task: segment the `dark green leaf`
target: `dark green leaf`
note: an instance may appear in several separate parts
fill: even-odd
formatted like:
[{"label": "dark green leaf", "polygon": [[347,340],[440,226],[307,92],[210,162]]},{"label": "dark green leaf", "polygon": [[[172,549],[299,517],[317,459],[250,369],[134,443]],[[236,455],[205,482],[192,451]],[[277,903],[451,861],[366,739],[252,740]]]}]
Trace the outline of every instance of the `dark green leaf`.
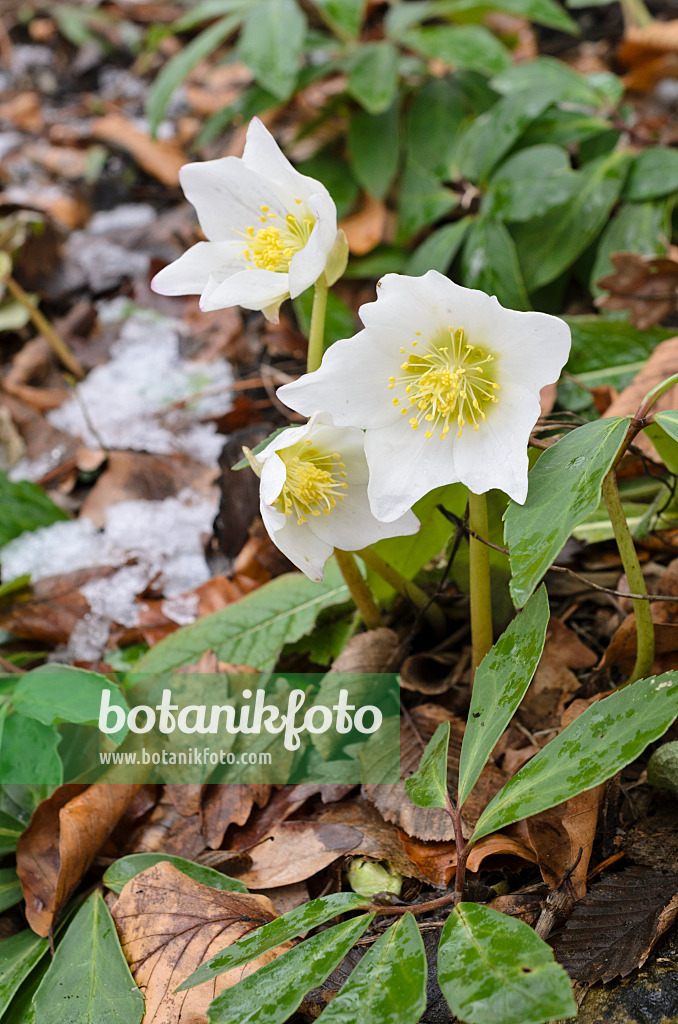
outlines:
[{"label": "dark green leaf", "polygon": [[209,647],[218,659],[234,664],[246,664],[262,670],[272,668],[283,645],[299,638],[311,629],[319,612],[325,607],[343,603],[349,598],[349,591],[335,564],[331,560],[326,567],[323,582],[317,583],[296,572],[280,576],[227,607],[177,631],[151,649],[138,663],[137,672],[154,673],[167,671],[195,663]]},{"label": "dark green leaf", "polygon": [[417,1024],[426,1008],[427,961],[420,932],[413,914],[407,913],[373,944],[354,969],[348,981],[323,1012],[324,1024]]},{"label": "dark green leaf", "polygon": [[672,195],[678,190],[678,150],[659,146],[651,146],[637,155],[631,168],[622,197],[628,201],[640,201]]},{"label": "dark green leaf", "polygon": [[474,830],[474,841],[511,823],[531,816],[560,803],[605,781],[641,754],[650,743],[662,736],[678,715],[678,672],[669,672],[659,676],[640,680],[594,703],[545,746],[509,781],[484,810]]},{"label": "dark green leaf", "polygon": [[605,223],[622,189],[631,157],[627,151],[618,151],[603,159],[587,165],[577,173],[578,189],[573,200],[523,224],[516,225],[513,232],[526,284],[530,291],[554,280],[592,243]]},{"label": "dark green leaf", "polygon": [[609,102],[607,91],[596,88],[595,79],[589,80],[564,62],[553,57],[539,56],[534,60],[513,64],[495,76],[492,81],[493,87],[502,94],[531,90],[539,92],[544,91],[552,96],[552,102],[564,102],[585,106],[607,106]]},{"label": "dark green leaf", "polygon": [[159,862],[167,861],[188,876],[203,884],[222,891],[234,891],[246,893],[247,889],[241,882],[216,870],[180,857],[162,853],[140,853],[126,856],[118,860],[108,868],[103,877],[104,884],[113,891],[119,894],[126,883],[143,871]]},{"label": "dark green leaf", "polygon": [[44,1024],[139,1024],[144,1014],[144,1000],[131,975],[120,945],[114,923],[100,894],[95,892],[90,896],[77,913],[57,948],[54,958],[35,996],[36,1018]]},{"label": "dark green leaf", "polygon": [[168,104],[174,92],[198,63],[212,53],[229,36],[238,28],[246,8],[244,0],[232,5],[235,9],[234,13],[228,14],[217,22],[211,25],[188,43],[170,60],[165,64],[149,90],[147,105],[147,114],[151,131],[154,135],[163,118]]},{"label": "dark green leaf", "polygon": [[365,43],[355,50],[347,62],[346,66],[348,73],[347,90],[364,108],[367,112],[376,115],[384,112],[391,107],[397,90],[400,56],[398,50],[388,41],[383,40],[371,43]]},{"label": "dark green leaf", "polygon": [[543,650],[549,619],[549,603],[544,585],[530,599],[523,610],[512,622],[480,664],[475,674],[471,703],[462,745],[459,765],[458,806],[463,806],[476,783],[485,764],[520,703],[532,679]]},{"label": "dark green leaf", "polygon": [[528,126],[520,140],[520,145],[524,147],[538,145],[544,143],[568,147],[597,137],[609,131],[609,123],[604,117],[557,107],[551,107],[538,117]]},{"label": "dark green leaf", "polygon": [[25,930],[0,942],[0,1014],[5,1012],[18,988],[49,949],[49,941],[45,938],[41,938],[30,930]]},{"label": "dark green leaf", "polygon": [[544,144],[523,149],[511,156],[495,170],[482,206],[483,213],[510,222],[525,221],[544,214],[553,207],[561,205],[573,197],[577,187],[578,180],[571,167],[568,155],[561,147]]},{"label": "dark green leaf", "polygon": [[504,516],[506,544],[509,548],[513,578],[509,587],[516,607],[524,605],[576,526],[599,506],[603,479],[613,463],[626,434],[631,419],[618,417],[591,422],[570,432],[542,454],[529,474],[529,487],[526,501],[523,506],[511,501]]},{"label": "dark green leaf", "polygon": [[466,103],[462,92],[454,79],[444,78],[433,78],[417,90],[407,117],[407,156],[416,164],[440,178],[448,177],[457,136],[465,115]]},{"label": "dark green leaf", "polygon": [[314,0],[315,6],[323,11],[330,26],[337,26],[339,30],[347,33],[352,36],[358,36],[363,20],[366,0]]},{"label": "dark green leaf", "polygon": [[461,903],[450,913],[442,933],[438,955],[438,979],[441,989],[455,1016],[469,1024],[538,1024],[575,1015],[577,1011],[570,980],[562,967],[555,962],[552,950],[528,925],[518,919],[472,903]]},{"label": "dark green leaf", "polygon": [[552,0],[439,0],[431,14],[442,16],[447,14],[454,18],[462,18],[471,14],[481,17],[489,12],[500,11],[523,17],[535,23],[573,34],[579,34],[579,29],[575,21],[567,15],[560,5]]},{"label": "dark green leaf", "polygon": [[25,827],[20,821],[9,814],[0,810],[0,855],[13,851],[16,847],[18,839]]},{"label": "dark green leaf", "polygon": [[371,113],[364,111],[358,111],[352,116],[348,131],[348,143],[351,167],[355,177],[369,193],[382,200],[388,192],[397,171],[400,149],[398,104],[396,103],[381,113]]},{"label": "dark green leaf", "polygon": [[288,99],[294,90],[300,65],[307,27],[305,15],[294,0],[257,0],[256,4],[249,3],[250,8],[237,47],[238,56],[250,68],[259,84],[283,101]]},{"label": "dark green leaf", "polygon": [[531,122],[553,102],[553,89],[543,88],[538,91],[531,89],[510,93],[502,98],[489,110],[475,119],[461,137],[458,144],[459,156],[458,161],[460,173],[465,179],[476,182],[486,179],[492,169],[513,146]]},{"label": "dark green leaf", "polygon": [[0,913],[16,904],[22,899],[22,889],[16,871],[12,868],[4,868],[0,870]]},{"label": "dark green leaf", "polygon": [[400,40],[406,31],[416,25],[420,24],[434,15],[436,6],[436,0],[408,0],[408,3],[400,3],[390,4],[384,18],[384,26],[386,34],[391,38]]},{"label": "dark green leaf", "polygon": [[661,341],[675,335],[675,329],[654,327],[642,331],[627,322],[607,319],[599,316],[564,317],[572,332],[572,347],[566,370],[575,374],[617,366],[623,366],[646,360]]},{"label": "dark green leaf", "polygon": [[317,898],[291,911],[250,933],[211,958],[184,981],[177,991],[193,987],[248,962],[342,913],[366,908],[370,901],[353,893],[345,892]]},{"label": "dark green leaf", "polygon": [[362,916],[334,926],[308,939],[220,994],[209,1007],[208,1018],[211,1024],[277,1024],[286,1020],[297,1009],[306,993],[323,982],[364,932],[375,915]]},{"label": "dark green leaf", "polygon": [[378,246],[363,257],[351,257],[343,279],[377,279],[387,273],[403,273],[407,255],[400,246],[383,244]]},{"label": "dark green leaf", "polygon": [[667,410],[654,414],[654,420],[649,427],[645,428],[644,433],[652,442],[663,462],[670,472],[678,473],[678,410]]},{"label": "dark green leaf", "polygon": [[408,797],[416,806],[424,808],[447,808],[449,803],[447,792],[447,760],[450,732],[450,722],[444,722],[439,725],[424,751],[417,771],[405,781],[404,786]]},{"label": "dark green leaf", "polygon": [[472,218],[467,216],[455,222],[444,225],[433,232],[411,255],[404,269],[409,276],[417,276],[425,274],[431,268],[445,274],[462,246],[466,233],[473,222]]},{"label": "dark green leaf", "polygon": [[[120,707],[127,716],[129,708],[118,687],[100,674],[67,666],[57,667],[46,665],[23,675],[15,689],[12,702],[15,710],[46,725],[68,722],[94,726],[98,725],[102,694],[107,690],[110,695],[110,705]],[[125,725],[118,733],[111,734],[110,738],[117,743],[121,743],[128,731]]]},{"label": "dark green leaf", "polygon": [[449,189],[442,186],[436,176],[410,160],[406,166],[401,180],[398,214],[398,235],[400,239],[406,239],[438,220],[459,205],[459,197]]},{"label": "dark green leaf", "polygon": [[670,238],[670,209],[671,201],[661,201],[623,204],[602,233],[597,249],[595,262],[590,276],[590,289],[593,295],[598,297],[604,290],[598,287],[598,282],[607,275],[614,273],[615,269],[610,259],[611,253],[630,252],[645,256],[663,255],[666,251]]},{"label": "dark green leaf", "polygon": [[440,59],[450,66],[469,69],[489,74],[498,73],[510,65],[510,53],[485,27],[472,25],[456,26],[447,25],[413,29],[403,34],[402,40],[405,45],[425,56]]},{"label": "dark green leaf", "polygon": [[[326,349],[337,340],[352,337],[356,330],[356,321],[353,313],[335,293],[330,291],[328,296],[325,325],[324,345]],[[314,294],[313,287],[292,301],[300,329],[307,337],[309,332]]]},{"label": "dark green leaf", "polygon": [[5,473],[0,472],[0,547],[26,531],[32,531],[60,520],[65,520],[69,517],[56,506],[40,487],[27,481],[11,482]]},{"label": "dark green leaf", "polygon": [[500,221],[480,215],[473,223],[466,236],[462,254],[461,267],[463,283],[470,288],[476,288],[496,297],[503,306],[518,310],[529,310],[531,306],[525,287],[514,243],[506,227]]},{"label": "dark green leaf", "polygon": [[[46,726],[36,720],[15,712],[7,716],[4,725],[0,747],[0,784],[35,782],[49,785],[55,787],[61,784],[63,775],[62,763],[57,752],[60,736],[55,726]],[[30,750],[30,758],[26,757]]]},{"label": "dark green leaf", "polygon": [[329,151],[325,150],[309,159],[295,164],[298,171],[303,174],[319,180],[329,191],[337,207],[337,215],[340,220],[347,216],[355,204],[359,194],[359,185],[344,163]]}]

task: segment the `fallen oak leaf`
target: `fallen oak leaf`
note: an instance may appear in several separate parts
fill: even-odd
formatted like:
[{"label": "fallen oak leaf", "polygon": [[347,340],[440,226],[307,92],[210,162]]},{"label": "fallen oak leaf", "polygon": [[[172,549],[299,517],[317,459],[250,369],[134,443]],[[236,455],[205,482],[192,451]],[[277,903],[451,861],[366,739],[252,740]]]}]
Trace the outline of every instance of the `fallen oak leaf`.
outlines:
[{"label": "fallen oak leaf", "polygon": [[343,825],[326,824],[319,822],[292,821],[282,823],[266,834],[255,847],[248,850],[252,863],[250,867],[236,876],[248,888],[267,889],[295,883],[309,878],[339,858],[357,848],[363,837],[359,830]]},{"label": "fallen oak leaf", "polygon": [[208,1006],[219,993],[285,952],[289,944],[270,951],[253,961],[191,989],[176,993],[176,988],[206,960],[257,928],[275,919],[277,915],[270,901],[265,896],[220,891],[195,881],[167,862],[160,862],[128,881],[111,909],[124,953],[135,981],[145,995],[146,1007],[143,1024],[206,1024]]},{"label": "fallen oak leaf", "polygon": [[44,937],[48,935],[56,917],[124,813],[140,786],[128,784],[97,783],[91,786],[72,784],[61,786],[37,807],[27,828],[19,838],[17,846],[17,870],[26,904],[26,918],[33,931]]}]

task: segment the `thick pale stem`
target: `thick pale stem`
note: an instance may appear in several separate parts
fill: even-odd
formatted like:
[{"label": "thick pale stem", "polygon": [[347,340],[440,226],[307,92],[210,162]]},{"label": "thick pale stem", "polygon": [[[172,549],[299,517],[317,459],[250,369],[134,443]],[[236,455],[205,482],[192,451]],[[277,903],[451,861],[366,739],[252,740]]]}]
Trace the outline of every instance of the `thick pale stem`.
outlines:
[{"label": "thick pale stem", "polygon": [[[491,589],[489,555],[489,547],[471,535],[469,541],[470,597],[472,651],[472,668],[473,674],[493,643]],[[485,495],[477,495],[469,491],[469,528],[482,538],[488,538],[488,515]]]},{"label": "thick pale stem", "polygon": [[325,322],[328,294],[328,286],[323,274],[316,282],[314,288],[314,295],[308,344],[307,365],[308,373],[318,369],[321,363],[324,351],[324,342]]},{"label": "thick pale stem", "polygon": [[366,626],[370,629],[377,628],[383,625],[381,615],[372,595],[363,578],[354,557],[351,553],[335,549],[335,555],[337,563],[350,592],[357,609]]},{"label": "thick pale stem", "polygon": [[446,625],[446,618],[441,608],[431,600],[427,594],[413,582],[408,580],[372,549],[368,548],[359,552],[360,556],[365,563],[397,592],[412,603],[416,608],[424,610],[425,615],[431,626],[438,632],[444,632]]},{"label": "thick pale stem", "polygon": [[11,276],[7,276],[4,280],[5,285],[14,298],[27,310],[35,327],[48,342],[57,356],[63,364],[77,379],[82,380],[85,376],[84,370],[80,363],[46,318],[34,304],[26,292]]},{"label": "thick pale stem", "polygon": [[[647,596],[646,585],[633,540],[626,518],[618,491],[615,473],[612,469],[604,479],[602,487],[603,496],[631,593]],[[631,676],[626,685],[651,673],[655,651],[655,641],[653,620],[649,600],[633,600],[633,606],[636,623],[637,639],[637,652],[635,665]]]}]

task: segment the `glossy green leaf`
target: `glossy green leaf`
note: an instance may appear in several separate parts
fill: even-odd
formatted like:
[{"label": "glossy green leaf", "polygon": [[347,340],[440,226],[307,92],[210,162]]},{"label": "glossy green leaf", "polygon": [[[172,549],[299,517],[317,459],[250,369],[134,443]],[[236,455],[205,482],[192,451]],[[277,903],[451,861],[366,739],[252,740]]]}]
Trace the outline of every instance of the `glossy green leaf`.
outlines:
[{"label": "glossy green leaf", "polygon": [[375,915],[364,915],[334,926],[308,939],[220,994],[210,1005],[208,1012],[209,1024],[281,1024],[297,1009],[306,993],[323,982],[364,932]]},{"label": "glossy green leaf", "polygon": [[520,140],[520,147],[549,144],[567,147],[593,140],[609,131],[609,122],[605,117],[576,110],[552,106],[536,118],[526,129]]},{"label": "glossy green leaf", "polygon": [[481,26],[470,25],[456,26],[445,25],[413,29],[403,34],[402,43],[427,57],[438,58],[453,67],[469,69],[489,74],[496,74],[510,65],[510,55],[507,49],[486,29]]},{"label": "glossy green leaf", "polygon": [[573,196],[577,186],[577,177],[573,172],[567,152],[560,147],[545,144],[525,148],[512,155],[494,171],[487,194],[483,200],[483,211],[508,222],[522,222],[544,214],[553,207],[569,201]]},{"label": "glossy green leaf", "polygon": [[665,200],[661,201],[622,204],[616,215],[609,223],[601,235],[589,281],[591,293],[596,297],[605,291],[598,286],[598,282],[607,275],[614,273],[615,269],[610,259],[611,253],[630,252],[645,256],[663,255],[666,251],[670,240],[671,220],[670,202]]},{"label": "glossy green leaf", "polygon": [[570,327],[572,336],[572,348],[566,369],[571,373],[577,374],[611,367],[627,365],[646,360],[660,343],[675,334],[674,328],[656,327],[640,330],[627,322],[607,319],[599,316],[563,317]]},{"label": "glossy green leaf", "polygon": [[475,182],[483,181],[506,153],[511,149],[531,122],[553,102],[553,94],[547,89],[538,90],[528,89],[520,92],[512,92],[498,100],[490,109],[473,120],[459,141],[459,156],[458,161],[460,173],[465,179]]},{"label": "glossy green leaf", "polygon": [[528,925],[518,919],[472,903],[460,903],[450,914],[443,929],[438,954],[438,983],[454,1015],[467,1024],[538,1024],[575,1015],[577,1011],[570,980],[562,967],[555,962],[552,950]]},{"label": "glossy green leaf", "polygon": [[0,547],[26,531],[32,531],[57,521],[69,519],[66,513],[57,507],[40,487],[28,481],[11,482],[5,473],[0,472]]},{"label": "glossy green leaf", "polygon": [[[22,675],[13,695],[13,705],[15,710],[46,725],[67,722],[94,726],[98,725],[102,694],[106,691],[110,694],[110,705],[122,708],[126,716],[129,708],[118,687],[100,674],[68,666],[58,667],[47,665]],[[120,744],[127,733],[126,726],[117,733],[110,735],[113,741]]]},{"label": "glossy green leaf", "polygon": [[400,57],[399,52],[393,44],[385,40],[375,42],[365,43],[355,50],[346,63],[348,73],[347,90],[361,105],[365,110],[372,114],[381,114],[390,108],[397,92]]},{"label": "glossy green leaf", "polygon": [[362,23],[367,0],[313,0],[315,6],[323,12],[329,24],[353,36],[358,36]]},{"label": "glossy green leaf", "polygon": [[58,946],[54,957],[35,995],[36,1018],[44,1024],[139,1024],[144,1014],[144,998],[134,982],[122,951],[113,920],[101,895],[95,891],[78,911]]},{"label": "glossy green leaf", "polygon": [[388,192],[397,171],[400,149],[398,104],[394,103],[389,109],[374,114],[364,111],[358,111],[352,116],[348,130],[348,143],[351,169],[357,181],[375,198],[383,199]]},{"label": "glossy green leaf", "polygon": [[159,853],[140,853],[126,856],[118,860],[107,869],[103,877],[104,884],[113,891],[119,894],[128,881],[155,864],[165,860],[191,878],[203,884],[222,891],[235,891],[244,893],[248,891],[242,882],[211,868],[177,856]]},{"label": "glossy green leaf", "polygon": [[439,725],[424,751],[417,771],[405,781],[404,786],[408,797],[416,806],[424,808],[446,808],[450,802],[447,793],[447,761],[450,732],[450,722],[444,722]]},{"label": "glossy green leaf", "polygon": [[441,273],[446,274],[455,257],[461,248],[469,228],[473,222],[472,218],[467,216],[455,222],[444,225],[433,232],[411,255],[404,269],[405,273],[411,276],[419,276],[424,274],[430,269],[435,269]]},{"label": "glossy green leaf", "polygon": [[467,103],[456,78],[432,78],[417,89],[408,112],[406,124],[406,139],[408,158],[442,180],[448,176],[458,132],[466,115]]},{"label": "glossy green leaf", "polygon": [[408,912],[386,931],[368,950],[351,973],[350,977],[322,1014],[324,1024],[417,1024],[426,1009],[427,962],[422,938],[414,916]]},{"label": "glossy green leaf", "polygon": [[537,814],[605,781],[641,754],[649,744],[660,737],[678,716],[678,672],[669,672],[659,676],[640,680],[594,703],[535,755],[499,792],[482,813],[473,834],[474,841],[511,823]]},{"label": "glossy green leaf", "polygon": [[606,222],[623,186],[631,158],[628,152],[622,150],[587,165],[577,173],[578,186],[574,199],[560,207],[553,208],[547,213],[515,227],[513,233],[527,287],[531,291],[554,280],[590,245]]},{"label": "glossy green leaf", "polygon": [[491,295],[495,295],[501,304],[508,308],[519,310],[529,310],[531,306],[527,293],[513,239],[502,222],[490,217],[479,216],[472,224],[466,236],[462,252],[461,267],[464,286],[481,290]]},{"label": "glossy green leaf", "polygon": [[678,473],[678,410],[668,410],[654,414],[654,421],[644,429],[644,435],[649,438],[669,471],[673,473]]},{"label": "glossy green leaf", "polygon": [[238,28],[246,9],[245,0],[236,0],[231,5],[233,12],[228,14],[193,38],[170,60],[165,64],[155,79],[149,91],[147,105],[147,114],[151,131],[154,135],[163,118],[169,102],[173,94],[199,62],[210,55],[229,36]]},{"label": "glossy green leaf", "polygon": [[4,1013],[22,982],[26,979],[36,965],[49,949],[48,939],[39,937],[28,928],[0,942],[0,1014]]},{"label": "glossy green leaf", "polygon": [[14,868],[4,868],[0,870],[0,913],[16,904],[22,899],[22,889],[16,872]]},{"label": "glossy green leaf", "polygon": [[283,645],[298,639],[312,628],[318,614],[323,608],[346,602],[350,594],[336,565],[331,560],[326,566],[323,582],[317,583],[298,573],[280,576],[225,608],[178,630],[155,646],[139,661],[135,671],[142,673],[164,672],[194,663],[210,647],[218,659],[234,664],[246,664],[262,670],[272,668]]},{"label": "glossy green leaf", "polygon": [[359,909],[365,909],[370,902],[354,893],[345,892],[317,898],[287,913],[252,932],[210,958],[183,982],[178,991],[191,988],[252,960],[264,953],[310,930],[340,914]]},{"label": "glossy green leaf", "polygon": [[563,32],[578,34],[579,30],[575,21],[569,17],[560,5],[552,0],[440,0],[432,6],[435,7],[431,14],[448,15],[458,18],[472,14],[481,17],[486,13],[496,11],[504,12],[528,19],[534,23],[551,27]]},{"label": "glossy green leaf", "polygon": [[678,150],[659,146],[650,146],[636,156],[630,171],[623,194],[625,200],[635,202],[675,195],[678,190]]},{"label": "glossy green leaf", "polygon": [[499,92],[505,95],[525,90],[546,91],[553,97],[552,101],[565,102],[586,107],[607,106],[609,102],[607,92],[596,88],[595,81],[584,76],[564,62],[553,57],[540,56],[533,60],[513,64],[492,78],[492,86]]},{"label": "glossy green leaf", "polygon": [[25,827],[20,821],[9,814],[0,810],[0,855],[13,851],[16,847],[18,839]]},{"label": "glossy green leaf", "polygon": [[449,212],[459,205],[459,197],[450,189],[443,186],[434,173],[420,166],[410,158],[405,168],[401,179],[398,212],[398,240],[405,240],[443,217]]},{"label": "glossy green leaf", "polygon": [[60,737],[55,726],[46,726],[36,720],[15,712],[8,715],[5,721],[0,746],[0,785],[19,783],[39,783],[54,787],[60,785],[63,780],[63,767],[57,751]]},{"label": "glossy green leaf", "polygon": [[523,606],[568,539],[573,529],[599,506],[603,478],[609,470],[624,439],[631,419],[618,417],[591,422],[568,433],[540,456],[530,473],[527,499],[523,505],[510,502],[505,514],[505,539],[509,550],[513,577],[509,588],[516,607]]},{"label": "glossy green leaf", "polygon": [[549,605],[545,586],[542,585],[480,663],[474,677],[471,704],[463,739],[459,765],[458,806],[462,806],[470,794],[495,746],[518,707],[532,679],[543,650],[549,618]]},{"label": "glossy green leaf", "polygon": [[252,71],[258,83],[281,100],[287,100],[293,92],[299,71],[307,27],[305,15],[295,0],[257,0],[255,4],[249,3],[249,11],[237,47],[238,56]]}]

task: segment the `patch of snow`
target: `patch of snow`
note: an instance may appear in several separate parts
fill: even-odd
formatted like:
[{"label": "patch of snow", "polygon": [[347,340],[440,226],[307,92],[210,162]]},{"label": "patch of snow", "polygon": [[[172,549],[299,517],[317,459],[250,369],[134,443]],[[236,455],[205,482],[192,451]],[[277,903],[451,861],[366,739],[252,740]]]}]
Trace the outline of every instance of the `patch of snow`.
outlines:
[{"label": "patch of snow", "polygon": [[96,212],[88,222],[87,231],[89,235],[100,235],[120,231],[139,229],[152,223],[157,217],[156,210],[148,203],[126,203],[118,206],[111,210]]}]

